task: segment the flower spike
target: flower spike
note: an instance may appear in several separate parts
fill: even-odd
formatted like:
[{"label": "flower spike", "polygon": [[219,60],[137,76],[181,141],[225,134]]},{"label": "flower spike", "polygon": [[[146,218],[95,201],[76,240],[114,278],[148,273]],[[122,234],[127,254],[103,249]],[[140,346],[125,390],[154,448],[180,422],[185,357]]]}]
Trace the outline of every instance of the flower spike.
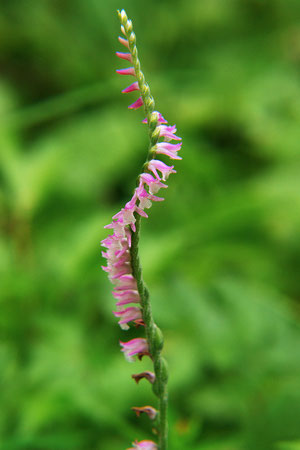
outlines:
[{"label": "flower spike", "polygon": [[126,342],[120,342],[121,350],[128,361],[132,362],[146,355],[150,357],[153,362],[154,372],[146,371],[131,376],[137,383],[143,378],[147,379],[153,386],[153,392],[159,398],[160,410],[158,411],[151,406],[137,407],[132,408],[137,414],[146,413],[152,420],[156,419],[159,443],[149,440],[135,441],[129,450],[165,450],[167,445],[167,381],[168,375],[165,360],[161,355],[163,340],[161,332],[154,322],[152,316],[148,290],[144,284],[138,254],[139,231],[142,217],[148,218],[145,209],[151,208],[153,202],[162,202],[163,198],[156,195],[160,190],[169,187],[164,183],[172,173],[176,173],[173,165],[169,165],[160,160],[160,154],[168,157],[172,160],[180,160],[178,153],[181,147],[181,138],[176,135],[176,126],[167,125],[167,121],[160,112],[155,110],[155,103],[141,69],[132,22],[128,19],[126,11],[118,12],[121,25],[121,31],[124,36],[117,39],[129,51],[125,52],[115,52],[118,57],[129,62],[131,67],[116,70],[119,75],[130,75],[135,77],[135,81],[123,89],[121,93],[130,93],[138,90],[140,95],[128,108],[134,110],[143,107],[146,118],[141,121],[148,126],[150,141],[150,148],[142,172],[139,176],[132,196],[122,209],[113,216],[112,222],[103,228],[113,231],[100,243],[105,249],[101,255],[107,260],[107,264],[102,266],[113,286],[113,296],[116,301],[116,309],[113,313],[122,329],[127,331],[130,326],[145,334],[145,337],[137,337]]}]

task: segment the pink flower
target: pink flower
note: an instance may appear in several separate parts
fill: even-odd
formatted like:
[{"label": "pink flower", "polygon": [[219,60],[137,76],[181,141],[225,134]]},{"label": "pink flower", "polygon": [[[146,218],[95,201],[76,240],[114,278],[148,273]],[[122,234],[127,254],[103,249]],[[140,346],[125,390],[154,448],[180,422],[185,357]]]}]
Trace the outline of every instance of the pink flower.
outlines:
[{"label": "pink flower", "polygon": [[117,73],[123,75],[129,75],[136,76],[135,72],[134,67],[130,67],[128,68],[120,69],[116,70]]},{"label": "pink flower", "polygon": [[[106,239],[101,242],[103,246],[107,247],[107,252],[102,252],[102,256],[107,259],[107,266],[102,266],[102,269],[107,272],[110,280],[113,284],[122,284],[125,276],[132,276],[131,274],[132,268],[131,270],[130,254],[128,244],[126,237],[118,236],[115,234],[110,236]],[[126,236],[127,231],[126,229],[125,236]]]},{"label": "pink flower", "polygon": [[148,193],[144,187],[143,181],[141,179],[139,187],[136,190],[137,196],[140,202],[139,207],[143,209],[146,208],[150,208],[152,205],[152,201],[163,201],[164,199]]},{"label": "pink flower", "polygon": [[135,192],[133,196],[130,201],[126,203],[125,208],[122,208],[120,212],[119,212],[113,216],[113,222],[103,228],[114,228],[115,234],[120,235],[122,231],[125,226],[130,225],[133,232],[136,230],[135,225],[136,219],[134,215],[135,212],[144,217],[148,217],[146,213],[140,208],[136,204],[137,196]]},{"label": "pink flower", "polygon": [[140,297],[138,291],[127,289],[126,290],[120,291],[113,291],[113,296],[118,300],[116,304],[117,306],[121,306],[126,305],[132,303],[139,303],[140,301]]},{"label": "pink flower", "polygon": [[160,125],[158,128],[160,132],[160,136],[166,138],[166,140],[181,140],[181,138],[175,135],[176,131],[176,126],[170,126]]},{"label": "pink flower", "polygon": [[129,49],[129,44],[128,40],[123,38],[119,36],[118,39],[120,43]]},{"label": "pink flower", "polygon": [[139,90],[139,86],[137,81],[133,83],[129,86],[123,90],[122,89],[122,93],[129,93],[136,90]]},{"label": "pink flower", "polygon": [[123,275],[121,276],[120,276],[116,283],[116,285],[114,289],[116,291],[133,290],[137,290],[137,284],[135,278],[131,275]]},{"label": "pink flower", "polygon": [[116,55],[121,59],[128,60],[126,61],[132,62],[132,57],[130,53],[116,52]]},{"label": "pink flower", "polygon": [[[168,123],[161,114],[161,113],[157,111],[153,111],[158,114],[158,122],[164,124]],[[147,118],[146,118],[141,122],[147,124]]]},{"label": "pink flower", "polygon": [[148,169],[152,171],[156,178],[160,181],[160,178],[157,172],[157,170],[161,172],[162,176],[162,180],[164,181],[168,178],[171,173],[176,173],[175,169],[174,171],[174,166],[169,166],[159,160],[151,160],[148,164]]},{"label": "pink flower", "polygon": [[120,318],[119,322],[118,322],[121,328],[125,330],[129,329],[128,322],[130,322],[138,319],[142,319],[142,313],[140,308],[136,307],[129,307],[119,311],[113,311],[113,313],[116,317]]},{"label": "pink flower", "polygon": [[127,299],[131,298],[135,298],[135,296],[138,296],[138,291],[134,289],[122,289],[122,291],[113,292],[113,296],[117,299],[122,299],[126,298]]},{"label": "pink flower", "polygon": [[129,450],[157,450],[158,448],[156,444],[152,441],[148,440],[145,440],[141,441],[137,441],[133,442],[133,446],[135,446],[128,449]]},{"label": "pink flower", "polygon": [[140,108],[143,104],[143,102],[142,97],[139,97],[134,103],[128,106],[129,109],[136,109]]},{"label": "pink flower", "polygon": [[152,175],[147,173],[144,173],[140,175],[140,180],[142,180],[142,182],[147,184],[149,188],[149,192],[150,194],[154,194],[158,192],[160,189],[161,188],[167,188],[168,186],[160,182],[159,179],[155,179]]},{"label": "pink flower", "polygon": [[138,355],[149,354],[149,350],[147,340],[143,338],[135,338],[125,343],[123,342],[119,342],[122,347],[121,351],[123,352],[126,359],[130,362],[134,362],[134,360],[133,356]]},{"label": "pink flower", "polygon": [[101,241],[101,244],[102,246],[107,248],[108,249],[113,249],[114,253],[115,252],[119,250],[122,250],[122,244],[120,240],[118,239],[116,239],[116,235],[111,235]]},{"label": "pink flower", "polygon": [[130,273],[131,270],[130,263],[126,261],[119,267],[113,267],[116,265],[109,263],[108,262],[108,266],[101,266],[104,271],[105,271],[109,274],[109,278],[112,283],[117,279],[126,274]]},{"label": "pink flower", "polygon": [[165,142],[160,142],[155,145],[154,150],[155,148],[155,153],[159,154],[163,154],[168,156],[172,159],[181,160],[182,158],[177,155],[177,153],[181,148],[182,143],[177,144],[173,144]]}]

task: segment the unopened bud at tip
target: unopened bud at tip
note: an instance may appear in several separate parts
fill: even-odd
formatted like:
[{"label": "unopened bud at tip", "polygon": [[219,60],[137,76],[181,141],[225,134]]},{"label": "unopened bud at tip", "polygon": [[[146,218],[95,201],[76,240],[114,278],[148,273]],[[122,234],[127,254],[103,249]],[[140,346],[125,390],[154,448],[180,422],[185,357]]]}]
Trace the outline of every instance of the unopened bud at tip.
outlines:
[{"label": "unopened bud at tip", "polygon": [[118,11],[119,18],[122,24],[125,25],[125,24],[128,20],[127,15],[124,9],[122,9],[121,12]]}]

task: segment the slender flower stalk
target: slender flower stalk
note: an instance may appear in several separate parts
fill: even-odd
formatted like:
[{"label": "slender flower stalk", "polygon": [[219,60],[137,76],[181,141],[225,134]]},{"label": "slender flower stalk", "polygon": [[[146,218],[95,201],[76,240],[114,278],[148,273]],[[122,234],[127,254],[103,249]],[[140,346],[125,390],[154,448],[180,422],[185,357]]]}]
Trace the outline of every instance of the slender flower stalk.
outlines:
[{"label": "slender flower stalk", "polygon": [[178,153],[181,148],[180,138],[176,134],[176,126],[167,126],[167,122],[159,112],[154,110],[155,103],[141,69],[132,22],[127,17],[124,10],[118,13],[121,24],[121,31],[125,37],[119,37],[119,42],[129,51],[116,53],[117,57],[130,62],[131,67],[116,70],[118,74],[135,76],[136,80],[121,92],[128,94],[135,91],[139,91],[139,97],[127,108],[136,109],[143,107],[146,117],[142,122],[147,124],[149,136],[149,148],[142,174],[138,176],[135,190],[132,197],[120,211],[114,215],[111,223],[104,227],[112,230],[112,234],[103,240],[102,244],[107,250],[101,253],[107,261],[107,266],[103,266],[103,270],[107,272],[109,279],[114,286],[113,295],[116,300],[116,310],[112,313],[119,319],[118,323],[123,330],[129,329],[129,323],[144,330],[144,337],[137,337],[127,342],[120,342],[121,350],[128,361],[134,362],[136,357],[140,359],[144,356],[150,357],[153,363],[153,372],[147,371],[131,376],[137,383],[144,378],[152,385],[154,394],[158,397],[158,409],[148,405],[132,408],[138,416],[145,412],[154,423],[158,437],[158,444],[149,440],[135,441],[129,450],[139,449],[150,450],[167,450],[168,427],[167,422],[167,403],[168,399],[167,388],[168,371],[165,360],[161,355],[163,344],[162,334],[153,319],[148,289],[144,284],[139,256],[139,242],[141,219],[148,216],[145,210],[150,208],[153,202],[161,202],[163,198],[155,195],[161,189],[167,188],[165,182],[171,173],[176,173],[173,165],[169,165],[159,159],[161,154],[173,160],[182,160]]}]

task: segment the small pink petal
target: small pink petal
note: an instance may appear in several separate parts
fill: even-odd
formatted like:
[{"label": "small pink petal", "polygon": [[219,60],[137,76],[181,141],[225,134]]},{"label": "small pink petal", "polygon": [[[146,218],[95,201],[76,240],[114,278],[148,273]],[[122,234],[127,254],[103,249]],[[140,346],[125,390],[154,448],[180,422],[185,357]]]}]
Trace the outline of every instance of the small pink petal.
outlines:
[{"label": "small pink petal", "polygon": [[125,255],[122,257],[118,257],[118,260],[117,261],[113,263],[113,267],[117,268],[125,264],[129,265],[130,263],[128,256],[129,255]]},{"label": "small pink petal", "polygon": [[154,146],[155,153],[159,154],[163,154],[170,157],[172,159],[181,160],[182,158],[177,155],[177,153],[181,148],[182,143],[177,144],[173,144],[166,142],[161,142],[157,144]]},{"label": "small pink petal", "polygon": [[140,108],[143,104],[143,102],[142,97],[139,97],[134,103],[128,106],[129,109],[136,109]]},{"label": "small pink petal", "polygon": [[118,279],[124,275],[130,274],[129,273],[129,272],[128,268],[123,268],[119,270],[118,270],[116,274],[112,276],[111,277],[112,280]]},{"label": "small pink petal", "polygon": [[137,196],[135,192],[134,193],[132,197],[125,205],[125,209],[128,210],[134,210],[136,204]]},{"label": "small pink petal", "polygon": [[128,60],[126,61],[132,62],[132,57],[130,53],[118,52],[116,52],[116,55],[121,59]]},{"label": "small pink petal", "polygon": [[125,39],[119,36],[118,39],[120,43],[129,49],[129,44],[128,40]]},{"label": "small pink petal", "polygon": [[[138,198],[140,198],[139,199],[141,203],[143,199],[146,199],[152,201],[163,201],[164,199],[148,193],[144,187],[143,181],[141,179],[139,186],[136,190]],[[151,202],[150,201],[150,205],[149,208],[151,206]],[[139,205],[142,209],[141,204]],[[147,203],[148,202],[144,203],[147,204]]]},{"label": "small pink petal", "polygon": [[127,305],[133,303],[140,303],[140,299],[139,297],[137,298],[131,298],[125,299],[127,298],[122,299],[117,302],[116,301],[116,306],[122,306]]},{"label": "small pink petal", "polygon": [[168,178],[171,173],[176,173],[175,169],[174,171],[174,166],[169,166],[161,161],[159,160],[154,160],[156,159],[152,160],[148,163],[148,170],[151,170],[156,178],[160,181],[161,178],[159,176],[157,172],[157,170],[161,172],[162,176],[162,180],[164,181]]},{"label": "small pink petal", "polygon": [[129,289],[136,290],[137,288],[136,281],[131,282],[125,281],[121,279],[117,281],[119,281],[119,285],[115,286],[114,288],[114,292],[122,292],[126,290],[131,290]]},{"label": "small pink petal", "polygon": [[130,68],[120,69],[116,70],[117,73],[123,75],[129,75],[136,76],[134,69],[134,67],[128,67]]},{"label": "small pink petal", "polygon": [[159,154],[163,154],[167,156],[171,159],[176,160],[182,160],[182,157],[180,157],[176,154],[168,150],[164,149],[160,149],[156,150],[156,153]]},{"label": "small pink petal", "polygon": [[182,143],[174,144],[173,144],[166,142],[161,142],[155,145],[157,146],[155,147],[160,148],[164,148],[171,151],[179,151],[181,149]]},{"label": "small pink petal", "polygon": [[[158,123],[160,123],[164,124],[168,123],[161,114],[162,113],[157,112],[159,111],[154,111],[158,114]],[[142,123],[146,123],[147,125],[147,118],[145,118],[142,122]]]},{"label": "small pink petal", "polygon": [[171,127],[171,126],[169,127],[164,125],[160,125],[158,128],[160,132],[160,136],[170,140],[178,140],[176,141],[182,140],[182,138],[175,135],[176,131],[176,127],[175,125]]},{"label": "small pink petal", "polygon": [[129,93],[133,91],[139,90],[139,87],[138,82],[135,82],[133,83],[129,86],[123,90],[122,89],[122,93]]},{"label": "small pink petal", "polygon": [[132,236],[130,230],[129,231],[126,227],[125,232],[125,234],[127,238],[127,242],[129,249],[131,246],[131,242]]},{"label": "small pink petal", "polygon": [[121,347],[122,347],[121,351],[123,352],[125,357],[129,362],[133,362],[134,361],[133,356],[135,355],[144,354],[148,354],[149,353],[149,349],[148,344],[146,339],[142,338],[136,338],[126,342],[120,342]]},{"label": "small pink petal", "polygon": [[119,283],[114,289],[116,291],[123,291],[128,289],[137,290],[137,286],[135,278],[131,275],[122,275],[119,280],[118,279]]},{"label": "small pink petal", "polygon": [[161,188],[165,188],[169,187],[165,184],[159,181],[159,179],[154,178],[151,174],[145,173],[144,173],[140,175],[140,180],[144,183],[146,183],[149,187],[149,192],[150,194],[154,194],[158,192]]},{"label": "small pink petal", "polygon": [[148,218],[148,216],[141,208],[137,207],[136,208],[136,212],[143,217]]},{"label": "small pink petal", "polygon": [[140,308],[135,306],[136,307],[128,307],[120,311],[113,311],[113,313],[116,317],[120,318],[119,322],[118,322],[121,327],[122,328],[126,330],[129,329],[128,322],[131,322],[140,319],[142,319],[142,313]]},{"label": "small pink petal", "polygon": [[127,289],[122,292],[113,292],[113,296],[118,299],[119,298],[123,298],[129,296],[133,296],[138,295],[138,291],[133,289]]}]

